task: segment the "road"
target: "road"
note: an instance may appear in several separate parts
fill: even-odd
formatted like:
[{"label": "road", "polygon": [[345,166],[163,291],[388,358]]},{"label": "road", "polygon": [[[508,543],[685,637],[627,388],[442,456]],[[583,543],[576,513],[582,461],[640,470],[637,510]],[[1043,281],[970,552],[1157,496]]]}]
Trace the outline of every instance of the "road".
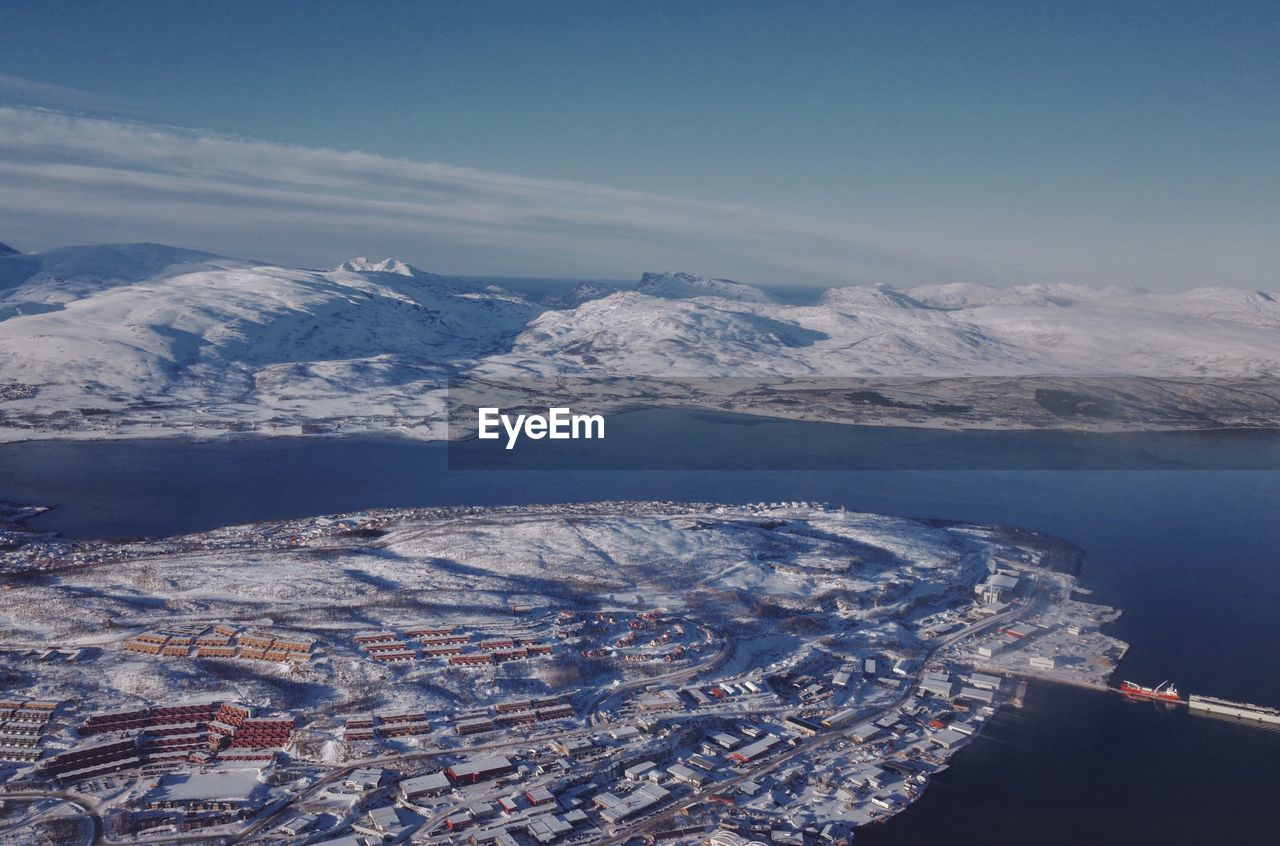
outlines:
[{"label": "road", "polygon": [[[513,748],[591,733],[590,719],[601,705],[620,694],[655,684],[685,681],[713,669],[729,657],[732,650],[727,642],[705,662],[660,676],[634,680],[600,692],[587,704],[585,716],[589,725],[532,739],[523,739],[472,746],[462,749],[434,750],[415,753],[387,755],[366,759],[326,774],[274,812],[254,822],[230,840],[230,844],[243,843],[282,820],[297,806],[359,768],[383,765],[398,765],[442,756]],[[766,765],[715,784],[695,793],[662,812],[645,820],[605,841],[601,845],[621,843],[650,829],[658,823],[670,819],[683,810],[706,799],[710,795],[735,786],[749,778],[774,770],[796,757],[845,738],[839,731],[815,736],[770,761]],[[936,652],[980,631],[1027,613],[1032,606],[1028,603],[971,625],[944,638],[932,647],[903,696],[879,711],[862,718],[881,716],[897,709],[909,699],[924,665]]]},{"label": "road", "polygon": [[[532,738],[511,739],[461,748],[390,754],[360,760],[325,774],[278,808],[255,821],[227,840],[228,844],[243,844],[285,819],[300,805],[359,768],[382,766],[394,767],[444,756],[519,748],[591,733],[595,715],[603,705],[627,693],[657,684],[678,684],[712,671],[732,655],[732,647],[721,637],[722,646],[705,661],[664,674],[630,681],[596,693],[584,708],[585,725]],[[622,843],[672,818],[685,809],[706,800],[710,795],[730,789],[746,780],[775,770],[796,758],[847,738],[844,732],[836,730],[807,739],[758,767],[711,785],[684,798],[658,814],[644,819],[599,843],[603,846]],[[1035,603],[1029,602],[968,626],[944,638],[931,647],[902,696],[880,710],[860,717],[860,721],[885,715],[899,708],[909,700],[925,664],[938,652],[973,634],[1030,612],[1043,598],[1036,590]],[[85,807],[95,826],[95,843],[104,843],[100,814],[94,809]],[[33,794],[32,798],[64,796],[84,807],[86,799],[77,794],[50,792]],[[208,835],[190,835],[165,842],[208,840]]]},{"label": "road", "polygon": [[288,803],[267,816],[253,823],[229,841],[233,844],[241,843],[270,827],[273,822],[282,820],[292,808],[359,768],[383,765],[398,765],[443,756],[524,747],[532,743],[544,743],[583,734],[591,734],[594,715],[603,703],[624,692],[653,685],[691,678],[711,670],[727,659],[731,650],[726,642],[716,653],[704,662],[663,675],[634,680],[599,692],[586,705],[584,716],[588,722],[585,726],[533,738],[524,738],[458,748],[388,755],[365,759],[325,775],[296,796]]},{"label": "road", "polygon": [[[93,843],[100,843],[103,838],[103,828],[100,805],[96,800],[73,791],[61,790],[43,790],[39,791],[22,791],[0,792],[0,801],[15,799],[24,799],[36,801],[43,799],[56,799],[82,811],[91,822],[93,829]],[[11,826],[0,829],[0,833],[6,833],[16,828],[27,826],[45,814],[42,813],[33,818],[27,818],[20,821],[17,826]],[[52,810],[61,810],[60,806]]]},{"label": "road", "polygon": [[728,659],[732,651],[730,645],[716,633],[710,632],[723,642],[721,648],[705,661],[664,674],[630,681],[598,692],[587,703],[582,713],[587,725],[560,732],[529,738],[525,738],[459,748],[387,755],[362,760],[329,773],[317,780],[279,809],[252,823],[230,840],[230,844],[239,844],[269,828],[273,824],[283,820],[295,807],[358,768],[383,765],[394,766],[443,756],[515,748],[591,733],[595,715],[604,703],[623,693],[657,684],[677,683],[711,671]]},{"label": "road", "polygon": [[335,770],[321,777],[275,811],[253,823],[231,839],[229,843],[240,843],[269,827],[275,821],[280,821],[295,806],[360,768],[396,765],[440,757],[525,747],[580,735],[595,734],[591,726],[579,726],[574,728],[537,736],[450,749],[425,750],[421,752],[391,754],[363,759]]},{"label": "road", "polygon": [[[724,792],[749,779],[755,778],[779,768],[798,757],[848,738],[845,731],[835,730],[811,737],[759,766],[711,785],[684,798],[662,812],[646,818],[600,842],[596,846],[615,846],[654,829],[660,823],[667,822],[686,809],[707,800],[711,795]],[[931,647],[902,696],[880,710],[861,716],[856,722],[879,718],[897,710],[911,698],[925,666],[936,653],[969,636],[1028,613],[1032,608],[1031,602],[1017,606],[985,620],[976,622],[944,638]],[[1038,574],[1035,587],[1039,587]]]},{"label": "road", "polygon": [[597,692],[584,709],[584,713],[590,722],[594,722],[594,714],[600,710],[604,703],[621,694],[659,684],[678,684],[714,670],[726,661],[732,655],[733,649],[726,639],[703,624],[699,624],[703,630],[722,642],[716,653],[703,662],[662,674],[633,680]]}]

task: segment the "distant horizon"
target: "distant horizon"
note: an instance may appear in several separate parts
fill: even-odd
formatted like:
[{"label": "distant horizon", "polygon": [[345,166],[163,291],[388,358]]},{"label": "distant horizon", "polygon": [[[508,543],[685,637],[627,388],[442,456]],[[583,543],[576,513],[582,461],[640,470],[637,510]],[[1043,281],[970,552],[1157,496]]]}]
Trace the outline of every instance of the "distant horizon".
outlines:
[{"label": "distant horizon", "polygon": [[[324,268],[359,255],[397,258],[441,275],[459,276],[624,281],[638,279],[644,272],[687,272],[707,277],[732,279],[754,285],[804,289],[882,285],[894,288],[905,288],[923,285],[972,284],[1001,288],[1029,285],[1079,285],[1083,287],[1178,291],[1209,287],[1237,288],[1243,290],[1267,290],[1268,282],[1260,279],[1256,282],[1186,279],[1182,284],[1167,286],[1134,280],[1122,281],[1064,278],[1050,269],[1019,275],[971,269],[963,272],[952,269],[944,260],[915,260],[886,251],[845,243],[842,248],[858,255],[848,260],[848,272],[841,275],[837,259],[821,258],[819,271],[810,268],[788,274],[783,271],[761,274],[745,271],[688,270],[688,265],[678,265],[663,271],[653,271],[656,262],[637,265],[641,269],[594,271],[568,262],[560,269],[546,265],[544,258],[535,260],[531,269],[524,273],[511,257],[487,273],[483,268],[484,260],[473,260],[467,271],[440,270],[431,259],[405,258],[417,254],[413,249],[414,239],[399,241],[409,249],[383,252],[360,247],[353,251],[340,252],[332,246],[332,238],[315,251],[329,257],[318,262],[303,248],[258,247],[258,242],[274,243],[273,235],[277,229],[254,227],[254,242],[244,248],[226,248],[198,238],[161,239],[139,232],[131,238],[120,219],[113,218],[99,222],[111,234],[89,240],[60,240],[51,234],[22,236],[23,225],[9,225],[21,235],[0,241],[24,253],[34,253],[61,247],[152,243],[291,267]],[[51,110],[6,107],[0,95],[0,174],[23,175],[21,167],[5,167],[6,142],[23,134],[6,125],[6,117],[20,113],[57,117],[72,123],[82,120],[95,121],[102,125],[141,126],[132,122],[59,113]],[[727,210],[710,204],[623,192],[597,186],[569,186],[579,190],[588,189],[651,201],[658,207],[675,206],[694,221],[699,215]],[[822,234],[806,233],[800,221],[796,219],[768,237],[809,240],[822,244],[839,243],[840,239],[831,233]],[[468,235],[456,241],[445,239],[438,243],[447,256],[470,255],[474,235]],[[96,179],[86,185],[73,187],[66,182],[58,190],[66,192],[67,206],[52,205],[61,208],[78,205],[79,190],[96,190]],[[761,237],[769,228],[762,218],[755,218],[759,213],[751,210],[731,209],[742,216],[748,228],[761,227]],[[68,167],[44,165],[33,168],[37,173],[61,176],[68,172]],[[333,151],[311,151],[340,159],[359,158],[364,154]],[[361,242],[386,240],[387,232],[376,232],[360,238]],[[70,229],[76,232],[93,232],[95,228],[78,223]],[[0,188],[0,210],[5,210],[6,192]],[[278,145],[264,145],[281,155],[288,153]],[[486,174],[477,177],[519,179],[498,174]],[[229,241],[243,240],[233,229]],[[883,272],[875,273],[866,270],[866,266],[879,267]],[[147,202],[137,199],[136,205],[147,206]],[[134,205],[135,199],[128,199],[125,204]],[[49,232],[64,232],[60,226]],[[26,136],[25,143],[32,144],[32,139]],[[655,250],[660,254],[670,254],[664,250]],[[1271,286],[1280,286],[1278,278]],[[442,166],[423,165],[429,169]],[[136,208],[129,216],[137,216]],[[157,224],[163,230],[166,224]]]},{"label": "distant horizon", "polygon": [[358,253],[412,257],[432,268],[466,268],[469,275],[628,279],[651,267],[682,268],[763,285],[1071,284],[1173,291],[1200,287],[1273,288],[1280,260],[1274,221],[1280,219],[1280,51],[1280,17],[1274,4],[1244,0],[1227,9],[1194,0],[1034,5],[1002,0],[975,5],[814,2],[790,9],[749,2],[528,4],[392,3],[363,8],[340,2],[190,5],[141,0],[125,7],[55,1],[8,10],[0,77],[0,230],[33,249],[62,244],[145,240],[253,256],[282,265],[331,264]]},{"label": "distant horizon", "polygon": [[[629,286],[638,284],[645,276],[682,274],[697,278],[733,282],[760,289],[781,298],[784,304],[803,304],[805,300],[801,295],[841,288],[882,288],[904,291],[914,288],[941,288],[951,286],[985,287],[998,290],[1025,288],[1082,288],[1095,291],[1109,291],[1129,295],[1183,294],[1206,290],[1225,289],[1270,296],[1280,291],[1280,282],[1272,289],[1225,285],[1205,285],[1170,291],[1161,291],[1138,285],[1103,285],[1080,282],[1045,283],[1039,282],[982,283],[976,282],[924,282],[897,284],[875,282],[813,283],[741,279],[718,274],[677,268],[643,270],[631,276],[590,275],[586,276],[483,273],[440,269],[400,256],[378,256],[354,254],[330,265],[302,263],[277,263],[255,256],[238,255],[214,249],[148,241],[125,241],[92,243],[58,244],[34,250],[20,248],[0,238],[0,245],[16,250],[15,255],[38,255],[60,249],[136,246],[152,246],[202,253],[218,258],[313,272],[332,272],[343,262],[360,258],[372,261],[402,261],[416,271],[448,279],[475,281],[514,281],[536,283],[590,283],[608,286]],[[0,252],[0,260],[7,255]]]}]

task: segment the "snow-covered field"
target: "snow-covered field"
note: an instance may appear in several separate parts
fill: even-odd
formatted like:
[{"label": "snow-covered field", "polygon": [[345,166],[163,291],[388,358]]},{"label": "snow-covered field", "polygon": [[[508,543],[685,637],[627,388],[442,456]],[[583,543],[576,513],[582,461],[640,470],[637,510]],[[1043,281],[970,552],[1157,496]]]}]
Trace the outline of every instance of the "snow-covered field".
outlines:
[{"label": "snow-covered field", "polygon": [[904,290],[864,287],[832,288],[813,306],[782,305],[758,298],[720,296],[709,284],[706,296],[694,298],[653,297],[635,290],[588,302],[571,311],[543,313],[517,338],[511,353],[486,359],[486,373],[505,366],[542,373],[585,373],[593,375],[899,377],[1060,375],[1073,376],[1239,377],[1271,375],[1280,363],[1280,302],[1270,293],[1208,288],[1177,295],[1159,295],[1068,286],[1031,286],[1001,290],[971,285],[934,286]]},{"label": "snow-covered field", "polygon": [[[941,527],[907,519],[796,506],[765,508],[608,503],[547,509],[528,507],[475,512],[374,512],[347,516],[342,523],[302,521],[271,528],[248,526],[153,542],[89,545],[58,557],[49,579],[12,579],[0,617],[0,645],[10,680],[30,697],[65,698],[70,691],[102,707],[214,695],[230,684],[281,707],[369,707],[371,697],[379,706],[442,707],[491,697],[496,683],[547,690],[543,674],[566,657],[531,662],[504,682],[473,672],[442,673],[437,665],[385,666],[363,659],[351,639],[356,632],[430,621],[448,626],[530,626],[544,614],[661,607],[670,614],[695,614],[714,627],[749,625],[757,634],[774,632],[771,616],[804,611],[807,632],[843,630],[849,609],[866,608],[870,628],[882,625],[887,637],[901,639],[910,620],[952,597],[966,597],[992,557],[1026,559],[1028,553],[989,527]],[[316,660],[290,665],[237,665],[217,672],[218,661],[165,660],[120,651],[122,641],[155,626],[218,622],[265,627],[318,639]],[[92,646],[103,649],[102,657],[73,664],[30,664],[21,651]],[[354,536],[334,527],[376,527],[382,534],[374,539]],[[77,564],[109,551],[108,563]],[[515,606],[529,606],[532,616],[512,615]]]},{"label": "snow-covered field", "polygon": [[[1058,285],[999,289],[961,283],[913,288],[851,287],[831,289],[814,305],[789,305],[750,285],[683,274],[648,274],[629,291],[591,285],[545,302],[491,285],[443,278],[392,260],[354,259],[331,271],[292,269],[156,245],[135,244],[0,255],[0,437],[9,440],[37,437],[114,437],[186,433],[207,436],[247,431],[286,435],[338,431],[399,431],[430,438],[445,437],[443,387],[450,374],[490,379],[572,376],[638,376],[668,379],[708,378],[909,380],[901,395],[924,395],[946,408],[1002,379],[1147,377],[1175,381],[1176,389],[1111,390],[1105,401],[1133,404],[1120,426],[1139,427],[1147,410],[1155,426],[1272,425],[1280,418],[1280,394],[1268,380],[1280,367],[1280,303],[1272,293],[1215,288],[1165,295]],[[946,425],[948,411],[895,415],[891,402],[868,420],[810,397],[824,419]],[[976,416],[1044,426],[1034,402],[1006,414],[984,406]],[[766,401],[744,409],[783,413]],[[963,426],[982,422],[950,415]]]},{"label": "snow-covered field", "polygon": [[424,274],[375,269],[367,263],[347,263],[364,270],[313,271],[282,268],[149,245],[66,249],[37,255],[0,257],[0,385],[8,385],[12,397],[0,405],[10,430],[60,431],[61,427],[118,430],[134,433],[291,427],[338,418],[373,420],[374,429],[416,424],[441,415],[440,389],[449,369],[501,348],[537,311],[528,299],[486,286],[468,286]]}]

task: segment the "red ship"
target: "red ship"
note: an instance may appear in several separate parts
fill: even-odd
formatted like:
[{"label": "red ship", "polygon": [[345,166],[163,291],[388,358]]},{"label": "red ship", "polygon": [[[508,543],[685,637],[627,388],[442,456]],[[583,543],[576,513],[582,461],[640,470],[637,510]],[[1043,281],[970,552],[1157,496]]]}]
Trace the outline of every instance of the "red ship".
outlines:
[{"label": "red ship", "polygon": [[1177,703],[1182,702],[1177,689],[1166,681],[1153,688],[1139,685],[1130,681],[1124,681],[1119,688],[1120,693],[1127,697],[1135,699]]}]

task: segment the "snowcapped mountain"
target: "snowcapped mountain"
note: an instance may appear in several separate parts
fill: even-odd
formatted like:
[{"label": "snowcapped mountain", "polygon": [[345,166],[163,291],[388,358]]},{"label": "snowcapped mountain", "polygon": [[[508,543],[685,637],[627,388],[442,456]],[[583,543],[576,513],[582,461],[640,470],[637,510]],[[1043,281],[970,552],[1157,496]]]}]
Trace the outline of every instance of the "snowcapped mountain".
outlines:
[{"label": "snowcapped mountain", "polygon": [[675,299],[703,297],[713,297],[746,302],[773,302],[774,298],[759,288],[729,280],[708,278],[680,272],[653,273],[644,273],[635,291],[651,296]]},{"label": "snowcapped mountain", "polygon": [[434,284],[430,275],[341,270],[325,272],[290,269],[152,245],[75,248],[0,258],[0,277],[9,283],[0,293],[0,392],[0,413],[6,426],[42,430],[101,417],[132,426],[236,428],[273,419],[285,426],[350,416],[374,420],[413,421],[439,410],[438,390],[449,370],[503,348],[538,310],[528,299],[496,288]]},{"label": "snowcapped mountain", "polygon": [[[814,305],[787,305],[748,285],[679,273],[647,274],[630,290],[591,284],[541,302],[486,282],[439,277],[395,260],[353,259],[330,271],[295,269],[152,244],[128,244],[0,254],[0,437],[128,435],[185,431],[209,434],[230,430],[400,429],[440,437],[444,382],[451,373],[484,378],[572,375],[597,376],[909,379],[1128,376],[1266,378],[1280,370],[1280,299],[1273,293],[1214,288],[1171,294],[1042,285],[1000,289],[971,285],[924,286],[907,290],[866,286],[831,289]],[[1251,405],[1238,393],[1211,397],[1237,420],[1248,416]],[[1180,411],[1180,397],[1148,393],[1142,402],[1158,402],[1170,414]],[[827,419],[848,419],[842,409],[827,409]]]},{"label": "snowcapped mountain", "polygon": [[[137,282],[191,270],[209,269],[222,259],[218,256],[201,252],[145,243],[85,247],[81,246],[64,247],[33,254],[23,254],[16,251],[0,255],[0,290],[26,284],[31,289],[39,287],[47,290],[49,295],[77,295],[116,284]],[[34,294],[29,291],[24,297],[29,298]]]},{"label": "snowcapped mountain", "polygon": [[573,289],[567,292],[553,294],[545,297],[541,301],[550,308],[557,309],[571,309],[585,302],[595,299],[600,299],[614,293],[619,289],[615,286],[607,286],[599,283],[587,281],[575,285]]},{"label": "snowcapped mountain", "polygon": [[394,258],[387,258],[377,262],[371,261],[364,257],[357,257],[340,264],[335,270],[340,271],[368,273],[389,273],[404,276],[427,275],[406,263]]},{"label": "snowcapped mountain", "polygon": [[757,360],[786,361],[790,351],[821,341],[825,336],[790,320],[781,320],[752,308],[734,308],[739,303],[718,298],[666,299],[628,290],[586,302],[569,311],[549,312],[535,319],[517,339],[510,354],[488,358],[479,368],[484,374],[529,373],[549,376],[557,372],[586,375],[719,375],[749,372]]},{"label": "snowcapped mountain", "polygon": [[1141,293],[1137,291],[1126,292],[1116,289],[1099,289],[1073,285],[1035,285],[1019,286],[1003,289],[969,283],[953,283],[942,285],[921,286],[904,293],[920,305],[949,310],[960,310],[996,306],[1056,306],[1067,307],[1080,303],[1089,302],[1105,296],[1120,296]]},{"label": "snowcapped mountain", "polygon": [[517,338],[510,353],[484,361],[483,372],[559,373],[694,376],[814,376],[849,377],[1069,375],[1073,376],[1234,377],[1268,376],[1280,370],[1280,306],[1274,294],[1208,288],[1170,296],[1069,286],[1029,286],[1003,290],[967,284],[900,289],[858,286],[828,290],[817,305],[789,305],[713,296],[682,299],[630,291],[586,302],[573,309],[542,314]]},{"label": "snowcapped mountain", "polygon": [[18,255],[20,252],[6,244],[0,242],[0,256]]}]

